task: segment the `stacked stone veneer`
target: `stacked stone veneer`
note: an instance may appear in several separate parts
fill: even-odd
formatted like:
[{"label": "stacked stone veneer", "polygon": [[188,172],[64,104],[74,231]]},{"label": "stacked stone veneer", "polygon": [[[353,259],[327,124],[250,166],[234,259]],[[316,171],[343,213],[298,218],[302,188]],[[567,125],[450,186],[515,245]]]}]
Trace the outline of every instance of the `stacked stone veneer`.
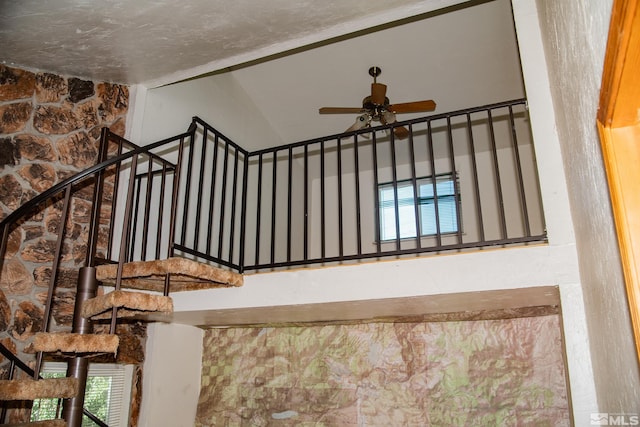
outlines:
[{"label": "stacked stone veneer", "polygon": [[[96,164],[101,128],[106,126],[119,135],[124,135],[129,99],[128,86],[97,82],[45,73],[27,71],[0,65],[0,204],[3,218],[36,195],[74,174]],[[10,236],[0,278],[0,342],[27,361],[34,357],[22,352],[35,333],[42,329],[45,300],[50,280],[55,241],[59,224],[59,206],[53,205],[34,214],[25,220]],[[65,241],[62,257],[62,269],[56,283],[56,291],[51,330],[70,330],[74,305],[77,268],[84,264],[88,228],[91,209],[91,187],[72,198],[70,214],[71,227]],[[143,360],[144,339],[146,332],[143,326],[135,324],[119,331],[122,335],[119,361],[136,364]],[[100,245],[104,246],[106,240],[103,234]]]}]

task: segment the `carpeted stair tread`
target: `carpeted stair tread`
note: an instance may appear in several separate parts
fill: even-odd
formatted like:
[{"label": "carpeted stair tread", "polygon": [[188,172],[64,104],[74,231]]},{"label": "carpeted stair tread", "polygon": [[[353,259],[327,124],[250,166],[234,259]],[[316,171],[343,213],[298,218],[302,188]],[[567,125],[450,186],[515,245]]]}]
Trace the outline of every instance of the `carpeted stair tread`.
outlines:
[{"label": "carpeted stair tread", "polygon": [[99,319],[111,318],[111,308],[118,307],[118,317],[131,317],[140,314],[156,313],[169,314],[173,312],[173,300],[167,296],[137,292],[133,292],[120,290],[116,290],[107,294],[96,297],[86,301],[83,305],[82,310],[82,316],[86,318]]},{"label": "carpeted stair tread", "polygon": [[6,427],[67,427],[66,421],[62,419],[53,419],[55,420],[35,421],[35,422],[12,424],[5,424]]},{"label": "carpeted stair tread", "polygon": [[36,333],[32,343],[28,348],[28,352],[39,352],[39,351],[51,353],[55,352],[70,353],[109,353],[116,354],[118,349],[119,341],[119,337],[114,334],[87,334],[65,333]]},{"label": "carpeted stair tread", "polygon": [[31,379],[11,380],[0,380],[0,400],[34,400],[40,398],[70,398],[76,396],[79,388],[77,379],[68,377],[62,378],[54,378],[35,380]]},{"label": "carpeted stair tread", "polygon": [[[168,273],[170,278],[171,292],[226,287],[243,286],[243,275],[235,272],[229,271],[207,264],[179,257],[174,257],[163,260],[139,261],[123,264],[122,287],[163,292],[165,277]],[[96,267],[97,279],[106,284],[115,284],[118,264],[108,264]]]}]

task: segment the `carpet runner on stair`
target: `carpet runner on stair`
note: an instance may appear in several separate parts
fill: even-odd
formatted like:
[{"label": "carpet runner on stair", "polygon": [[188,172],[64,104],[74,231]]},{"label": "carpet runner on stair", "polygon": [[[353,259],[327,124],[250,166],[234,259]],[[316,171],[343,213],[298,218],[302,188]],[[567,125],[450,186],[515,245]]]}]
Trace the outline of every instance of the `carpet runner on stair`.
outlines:
[{"label": "carpet runner on stair", "polygon": [[93,320],[111,318],[111,309],[115,307],[119,308],[118,313],[118,318],[127,317],[132,317],[141,314],[156,313],[165,314],[169,314],[173,312],[173,302],[171,298],[161,295],[118,290],[93,298],[85,302],[82,309],[82,316]]},{"label": "carpet runner on stair", "polygon": [[53,420],[39,421],[27,423],[11,424],[5,424],[6,427],[67,427],[66,421],[61,419],[57,419]]},{"label": "carpet runner on stair", "polygon": [[[149,261],[137,261],[124,264],[122,274],[122,287],[162,292],[164,288],[165,277],[169,275],[172,292],[214,288],[243,286],[243,274],[229,271],[207,264],[179,257],[173,257],[168,259]],[[118,264],[107,264],[96,267],[96,278],[104,284],[113,285],[116,281]]]},{"label": "carpet runner on stair", "polygon": [[114,334],[88,334],[66,333],[36,333],[32,343],[25,351],[29,353],[43,352],[52,353],[58,352],[65,353],[112,353],[116,355],[119,343],[119,337]]},{"label": "carpet runner on stair", "polygon": [[0,400],[33,400],[41,398],[71,398],[77,395],[79,388],[77,379],[69,377],[53,378],[35,380],[31,379],[15,380],[4,380],[0,381]]}]

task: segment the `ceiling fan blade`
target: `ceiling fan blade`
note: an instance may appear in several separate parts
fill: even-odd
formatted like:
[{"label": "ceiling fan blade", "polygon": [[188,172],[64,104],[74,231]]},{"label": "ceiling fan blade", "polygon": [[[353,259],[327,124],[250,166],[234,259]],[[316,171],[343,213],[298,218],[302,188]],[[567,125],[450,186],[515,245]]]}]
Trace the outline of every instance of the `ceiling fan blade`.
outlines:
[{"label": "ceiling fan blade", "polygon": [[406,127],[400,126],[401,127],[397,127],[393,128],[394,133],[397,138],[402,139],[406,138],[409,134],[409,130]]},{"label": "ceiling fan blade", "polygon": [[319,109],[319,113],[322,114],[339,114],[360,113],[364,111],[363,108],[359,107],[353,107],[355,108],[349,107],[323,107]]},{"label": "ceiling fan blade", "polygon": [[435,110],[437,104],[432,100],[424,100],[426,101],[421,101],[402,103],[390,105],[387,108],[387,109],[396,113],[401,113],[424,112],[429,112]]},{"label": "ceiling fan blade", "polygon": [[384,105],[385,101],[387,86],[383,84],[379,83],[371,83],[371,102],[377,105]]}]

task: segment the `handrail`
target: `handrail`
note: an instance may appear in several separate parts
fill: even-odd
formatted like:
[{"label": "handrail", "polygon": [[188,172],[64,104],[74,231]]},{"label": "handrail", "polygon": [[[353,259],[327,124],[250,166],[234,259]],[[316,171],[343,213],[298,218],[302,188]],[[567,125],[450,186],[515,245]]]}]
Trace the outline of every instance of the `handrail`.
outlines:
[{"label": "handrail", "polygon": [[243,154],[248,155],[252,154],[227,137],[221,132],[214,128],[209,124],[199,117],[194,115],[192,122],[192,126],[199,124],[205,128],[206,128],[208,132],[213,132],[217,136],[225,140],[231,146],[236,149]]},{"label": "handrail", "polygon": [[106,169],[110,166],[128,159],[136,155],[144,153],[154,154],[149,151],[174,141],[177,139],[186,137],[190,135],[189,131],[174,137],[164,139],[155,143],[145,146],[138,147],[117,157],[107,160],[88,168],[70,177],[42,192],[19,207],[6,217],[0,223],[0,228],[11,225],[35,207],[44,202],[51,199],[56,195],[64,190],[68,186],[81,181],[90,175]]},{"label": "handrail", "polygon": [[34,375],[34,371],[27,365],[18,357],[5,346],[0,342],[0,353],[6,358],[17,365],[20,369],[32,377]]},{"label": "handrail", "polygon": [[[392,123],[364,128],[352,131],[315,138],[308,139],[290,144],[285,144],[253,151],[246,153],[250,156],[255,156],[276,151],[286,150],[290,148],[298,148],[307,145],[324,141],[339,139],[346,139],[355,135],[374,133],[392,128],[410,125],[426,121],[433,121],[450,117],[484,111],[490,109],[495,109],[521,103],[526,103],[527,98],[520,98],[512,100],[505,101],[464,109],[430,115],[426,117],[422,117],[401,121],[397,121]],[[206,124],[203,120],[196,117],[199,123]]]}]

